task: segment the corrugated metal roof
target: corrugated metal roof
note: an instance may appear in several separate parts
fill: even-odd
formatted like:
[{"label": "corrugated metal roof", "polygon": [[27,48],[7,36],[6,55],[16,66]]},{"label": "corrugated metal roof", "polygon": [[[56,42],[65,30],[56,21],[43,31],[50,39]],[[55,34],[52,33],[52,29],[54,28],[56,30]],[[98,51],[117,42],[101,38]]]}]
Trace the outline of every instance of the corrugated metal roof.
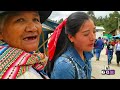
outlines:
[{"label": "corrugated metal roof", "polygon": [[101,26],[96,26],[96,29],[102,30],[106,30]]},{"label": "corrugated metal roof", "polygon": [[52,28],[45,24],[42,24],[42,28],[46,28],[44,29],[49,30],[53,31],[53,28]]}]

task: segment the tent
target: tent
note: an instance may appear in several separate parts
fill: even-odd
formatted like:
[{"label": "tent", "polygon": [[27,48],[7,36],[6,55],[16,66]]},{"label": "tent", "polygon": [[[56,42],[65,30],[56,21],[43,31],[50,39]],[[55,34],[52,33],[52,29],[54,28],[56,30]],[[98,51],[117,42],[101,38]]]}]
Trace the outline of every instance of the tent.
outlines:
[{"label": "tent", "polygon": [[115,36],[112,37],[116,39],[119,38],[120,38],[120,34],[119,34]]}]

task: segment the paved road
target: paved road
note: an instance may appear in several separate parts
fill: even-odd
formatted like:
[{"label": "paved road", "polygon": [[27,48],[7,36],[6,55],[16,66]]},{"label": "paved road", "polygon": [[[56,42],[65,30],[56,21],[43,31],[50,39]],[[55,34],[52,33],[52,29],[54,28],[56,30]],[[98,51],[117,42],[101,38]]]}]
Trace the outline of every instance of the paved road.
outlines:
[{"label": "paved road", "polygon": [[114,53],[113,58],[111,64],[108,66],[110,66],[110,70],[113,69],[111,70],[115,70],[115,74],[113,75],[103,75],[101,74],[101,70],[102,70],[109,65],[107,65],[107,55],[105,55],[105,48],[104,48],[101,53],[100,61],[96,61],[95,55],[92,59],[92,64],[91,62],[92,66],[92,74],[93,78],[100,79],[120,79],[120,67],[117,66],[116,61],[116,56]]}]

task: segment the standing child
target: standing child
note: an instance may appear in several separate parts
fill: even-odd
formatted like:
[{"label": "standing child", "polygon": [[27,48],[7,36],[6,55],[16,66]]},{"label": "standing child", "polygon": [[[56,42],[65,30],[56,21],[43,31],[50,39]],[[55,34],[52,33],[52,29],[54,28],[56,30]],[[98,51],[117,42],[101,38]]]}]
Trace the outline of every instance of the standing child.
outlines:
[{"label": "standing child", "polygon": [[112,64],[111,63],[111,59],[112,61],[113,55],[114,47],[111,41],[107,44],[107,48],[108,52],[107,54],[108,58],[108,65]]}]

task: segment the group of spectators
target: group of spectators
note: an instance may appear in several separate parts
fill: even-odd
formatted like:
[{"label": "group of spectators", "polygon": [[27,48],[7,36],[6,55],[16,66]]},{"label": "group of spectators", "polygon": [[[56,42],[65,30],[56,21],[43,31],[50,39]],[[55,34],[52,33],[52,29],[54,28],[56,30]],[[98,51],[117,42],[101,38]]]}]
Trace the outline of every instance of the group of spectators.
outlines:
[{"label": "group of spectators", "polygon": [[117,66],[119,66],[120,58],[120,48],[119,44],[120,40],[119,38],[117,39],[107,40],[109,39],[101,39],[101,37],[100,37],[97,39],[96,40],[94,47],[94,51],[93,49],[95,56],[96,54],[96,60],[99,61],[101,52],[106,45],[106,53],[107,57],[108,65],[110,65],[113,58],[113,53],[117,54],[116,55],[116,58]]}]

